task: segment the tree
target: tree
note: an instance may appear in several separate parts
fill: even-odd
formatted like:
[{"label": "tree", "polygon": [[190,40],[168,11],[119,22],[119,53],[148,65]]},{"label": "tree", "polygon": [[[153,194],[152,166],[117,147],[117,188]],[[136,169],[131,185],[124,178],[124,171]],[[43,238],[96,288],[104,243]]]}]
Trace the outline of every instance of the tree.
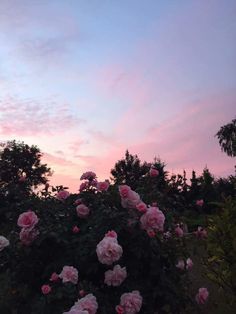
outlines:
[{"label": "tree", "polygon": [[220,147],[221,145],[221,150],[225,152],[228,156],[235,157],[236,155],[236,119],[233,119],[231,123],[225,124],[227,125],[222,126],[215,136],[217,136],[219,141]]}]

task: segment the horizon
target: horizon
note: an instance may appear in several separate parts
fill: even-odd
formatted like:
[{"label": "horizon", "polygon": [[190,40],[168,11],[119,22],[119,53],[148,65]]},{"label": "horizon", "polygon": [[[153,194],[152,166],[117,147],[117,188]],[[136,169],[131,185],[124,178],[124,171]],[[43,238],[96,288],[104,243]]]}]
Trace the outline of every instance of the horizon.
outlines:
[{"label": "horizon", "polygon": [[50,180],[53,185],[69,186],[71,192],[78,190],[82,173],[90,170],[95,172],[99,180],[110,179],[110,171],[117,161],[123,158],[126,150],[139,157],[141,161],[152,162],[155,156],[167,164],[166,170],[180,175],[185,168],[188,179],[194,169],[199,176],[206,166],[215,177],[224,177],[235,173],[235,159],[223,153],[215,135],[221,126],[231,122],[235,118],[236,86],[235,70],[236,66],[236,1],[230,0],[226,3],[219,0],[201,1],[133,1],[70,1],[12,1],[2,0],[0,4],[0,57],[2,61],[0,65],[0,141],[15,140],[31,145],[37,145],[44,154],[43,161],[56,172]]}]

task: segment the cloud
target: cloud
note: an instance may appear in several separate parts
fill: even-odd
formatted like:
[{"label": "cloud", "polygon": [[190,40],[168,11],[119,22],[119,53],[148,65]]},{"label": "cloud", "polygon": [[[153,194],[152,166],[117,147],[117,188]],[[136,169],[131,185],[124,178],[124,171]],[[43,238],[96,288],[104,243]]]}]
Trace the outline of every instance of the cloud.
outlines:
[{"label": "cloud", "polygon": [[69,105],[56,103],[52,100],[48,100],[40,102],[33,99],[19,99],[16,97],[9,97],[0,101],[0,133],[3,135],[31,136],[40,135],[51,135],[57,133],[63,133],[72,128],[86,122],[83,120],[73,115],[70,111]]}]

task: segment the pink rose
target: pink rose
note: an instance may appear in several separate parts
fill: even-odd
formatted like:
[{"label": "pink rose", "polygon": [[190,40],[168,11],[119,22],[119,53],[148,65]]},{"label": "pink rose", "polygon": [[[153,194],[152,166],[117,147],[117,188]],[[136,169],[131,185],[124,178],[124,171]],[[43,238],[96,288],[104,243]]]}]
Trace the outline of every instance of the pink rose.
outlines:
[{"label": "pink rose", "polygon": [[140,291],[131,291],[133,292],[121,294],[122,295],[120,299],[120,305],[124,310],[123,314],[135,314],[139,312],[141,308],[142,304],[142,297],[139,292]]},{"label": "pink rose", "polygon": [[46,295],[50,293],[52,289],[51,289],[50,285],[43,285],[41,288],[42,293],[45,295]]},{"label": "pink rose", "polygon": [[61,279],[60,278],[58,274],[54,272],[54,274],[53,272],[50,278],[50,281],[53,282],[57,282]]},{"label": "pink rose", "polygon": [[113,230],[109,231],[105,234],[105,237],[108,237],[117,238],[117,233]]},{"label": "pink rose", "polygon": [[99,182],[97,183],[97,187],[98,191],[102,191],[100,192],[104,191],[107,191],[109,187],[110,183],[109,185],[109,181],[105,181],[103,182]]},{"label": "pink rose", "polygon": [[[78,300],[70,310],[70,311],[63,314],[75,314],[79,313],[84,314],[83,310],[85,313],[92,314],[96,314],[98,307],[97,301],[95,296],[93,294],[89,294],[84,297]],[[81,311],[83,312],[80,312]]]},{"label": "pink rose", "polygon": [[158,210],[160,209],[156,207],[149,207],[147,210],[147,212],[141,216],[140,220],[142,229],[146,230],[146,231],[150,230],[159,231],[163,231],[165,219],[165,217],[162,211]]},{"label": "pink rose", "polygon": [[66,199],[70,196],[70,193],[68,191],[64,190],[61,190],[57,193],[56,198],[61,201],[62,201]]},{"label": "pink rose", "polygon": [[204,203],[203,199],[200,199],[196,201],[196,205],[200,207],[202,207]]},{"label": "pink rose", "polygon": [[9,246],[9,240],[3,236],[0,236],[0,251],[2,251],[5,247]]},{"label": "pink rose", "polygon": [[196,231],[193,233],[197,236],[195,237],[202,239],[207,238],[207,230],[202,228],[202,227],[199,226],[197,230],[198,231]]},{"label": "pink rose", "polygon": [[121,203],[123,208],[136,208],[136,206],[139,202],[140,204],[140,198],[139,194],[132,190],[131,189],[128,193],[128,195],[124,198],[121,199]]},{"label": "pink rose", "polygon": [[78,273],[77,269],[72,266],[64,266],[62,271],[59,275],[59,276],[62,280],[63,283],[70,282],[74,283],[72,284],[77,284],[78,280]]},{"label": "pink rose", "polygon": [[89,183],[87,181],[82,183],[81,184],[79,190],[81,192],[85,190],[89,187]]},{"label": "pink rose", "polygon": [[126,198],[128,195],[129,191],[131,191],[131,188],[127,185],[120,185],[119,187],[119,191],[120,195],[122,198]]},{"label": "pink rose", "polygon": [[121,266],[119,265],[115,265],[117,266],[114,266],[113,270],[109,270],[105,272],[105,278],[104,283],[108,285],[109,286],[117,286],[121,285],[122,282],[126,279],[127,275],[126,267],[121,268]]},{"label": "pink rose", "polygon": [[39,220],[36,214],[32,211],[28,211],[19,215],[19,217],[17,223],[18,226],[24,228],[32,228],[37,224]]},{"label": "pink rose", "polygon": [[81,180],[92,180],[96,178],[96,174],[94,172],[90,171],[83,173],[80,179]]},{"label": "pink rose", "polygon": [[193,262],[189,257],[186,261],[186,269],[188,270],[192,268],[193,266]]},{"label": "pink rose", "polygon": [[159,171],[156,169],[152,167],[149,172],[149,173],[151,177],[155,177],[159,175]]},{"label": "pink rose", "polygon": [[78,217],[82,218],[86,218],[89,214],[90,213],[90,209],[86,206],[83,204],[81,204],[77,206],[76,209],[76,210]]},{"label": "pink rose", "polygon": [[178,264],[177,262],[176,267],[182,270],[186,269],[185,268],[185,264],[184,260],[178,260]]},{"label": "pink rose", "polygon": [[177,237],[183,237],[184,233],[183,229],[178,226],[175,228],[175,233]]},{"label": "pink rose", "polygon": [[207,289],[208,288],[199,288],[198,292],[195,297],[197,303],[200,304],[204,304],[206,301],[209,295],[209,293]]},{"label": "pink rose", "polygon": [[141,202],[137,204],[136,207],[136,208],[139,212],[144,213],[147,211],[147,205],[143,202]]},{"label": "pink rose", "polygon": [[98,259],[102,264],[110,265],[114,262],[119,260],[123,253],[122,247],[119,245],[117,239],[113,237],[104,237],[103,240],[100,241],[97,246],[96,251]]},{"label": "pink rose", "polygon": [[80,232],[80,228],[79,228],[76,226],[75,225],[72,229],[72,231],[75,235],[76,234]]},{"label": "pink rose", "polygon": [[22,244],[27,246],[31,245],[34,240],[38,237],[39,233],[39,231],[37,229],[33,228],[22,228],[19,235],[20,239],[20,240],[22,243]]},{"label": "pink rose", "polygon": [[75,205],[79,205],[82,204],[82,199],[78,198],[79,199],[76,199],[74,203]]}]

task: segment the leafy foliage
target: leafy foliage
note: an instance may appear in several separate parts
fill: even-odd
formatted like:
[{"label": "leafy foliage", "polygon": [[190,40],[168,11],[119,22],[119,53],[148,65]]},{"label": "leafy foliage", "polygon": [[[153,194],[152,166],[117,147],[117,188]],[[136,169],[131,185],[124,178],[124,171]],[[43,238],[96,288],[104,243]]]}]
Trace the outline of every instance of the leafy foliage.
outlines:
[{"label": "leafy foliage", "polygon": [[221,147],[222,151],[223,151],[228,155],[234,157],[232,156],[236,156],[236,119],[233,119],[232,122],[225,125],[220,128],[216,135],[218,137],[219,143]]}]

